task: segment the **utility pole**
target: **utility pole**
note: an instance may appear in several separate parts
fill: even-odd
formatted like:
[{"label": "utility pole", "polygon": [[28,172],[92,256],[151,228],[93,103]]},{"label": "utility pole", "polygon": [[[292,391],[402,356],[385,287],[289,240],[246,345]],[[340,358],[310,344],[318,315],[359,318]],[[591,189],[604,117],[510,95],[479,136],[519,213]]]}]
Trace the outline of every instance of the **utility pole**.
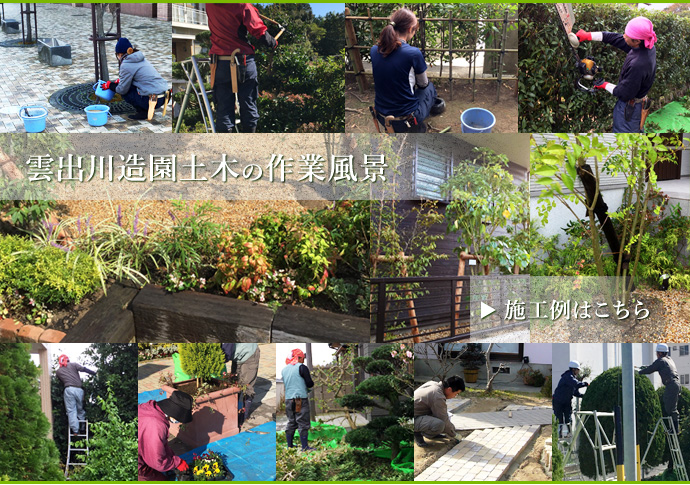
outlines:
[{"label": "utility pole", "polygon": [[624,461],[625,477],[626,481],[637,481],[637,462],[636,429],[635,388],[635,378],[633,364],[633,351],[631,343],[622,343],[622,390],[623,412],[623,431]]},{"label": "utility pole", "polygon": [[[306,343],[306,363],[311,373],[313,370],[312,347],[310,343]],[[310,418],[313,422],[316,418],[316,409],[314,397],[314,390],[312,390],[312,397],[309,401]],[[314,384],[316,388],[316,383],[314,383]]]}]

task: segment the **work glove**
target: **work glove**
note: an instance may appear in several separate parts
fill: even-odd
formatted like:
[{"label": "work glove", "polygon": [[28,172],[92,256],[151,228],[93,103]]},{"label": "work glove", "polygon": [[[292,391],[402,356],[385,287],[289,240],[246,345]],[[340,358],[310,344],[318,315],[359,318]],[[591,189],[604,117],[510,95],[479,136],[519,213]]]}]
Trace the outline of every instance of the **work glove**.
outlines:
[{"label": "work glove", "polygon": [[450,443],[454,446],[460,443],[460,440],[456,438],[452,437],[454,438],[450,438]]},{"label": "work glove", "polygon": [[116,89],[119,83],[119,80],[115,80],[117,81],[108,81],[103,85],[103,89],[108,90],[116,91]]},{"label": "work glove", "polygon": [[177,468],[179,471],[184,472],[188,471],[189,467],[189,466],[186,461],[183,460]]},{"label": "work glove", "polygon": [[584,382],[585,387],[589,387],[590,384],[586,382]]},{"label": "work glove", "polygon": [[278,41],[266,31],[260,40],[268,47],[272,49],[276,49],[278,45]]},{"label": "work glove", "polygon": [[595,80],[594,88],[596,89],[600,89],[605,90],[613,95],[613,91],[617,85],[615,84],[606,82],[600,79],[601,80]]},{"label": "work glove", "polygon": [[591,32],[587,32],[581,29],[576,33],[579,42],[588,41],[592,41],[592,34]]}]

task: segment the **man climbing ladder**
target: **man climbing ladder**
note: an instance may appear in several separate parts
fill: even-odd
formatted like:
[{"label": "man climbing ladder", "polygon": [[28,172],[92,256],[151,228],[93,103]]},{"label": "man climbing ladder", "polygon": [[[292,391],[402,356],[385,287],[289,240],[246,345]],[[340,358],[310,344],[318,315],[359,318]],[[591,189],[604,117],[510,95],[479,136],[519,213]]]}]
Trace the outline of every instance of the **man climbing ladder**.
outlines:
[{"label": "man climbing ladder", "polygon": [[85,372],[92,375],[96,375],[96,372],[86,368],[75,362],[70,362],[69,357],[63,354],[58,358],[59,368],[55,373],[64,386],[64,403],[69,423],[69,427],[73,435],[83,435],[86,431],[85,419],[86,415],[83,404],[84,396],[80,372]]},{"label": "man climbing ladder", "polygon": [[643,375],[647,375],[658,372],[665,387],[663,396],[664,410],[664,416],[670,416],[675,432],[677,435],[680,429],[679,424],[679,417],[677,405],[681,388],[679,376],[674,362],[669,355],[669,349],[667,344],[661,343],[656,346],[657,359],[649,366],[640,368],[639,374]]}]

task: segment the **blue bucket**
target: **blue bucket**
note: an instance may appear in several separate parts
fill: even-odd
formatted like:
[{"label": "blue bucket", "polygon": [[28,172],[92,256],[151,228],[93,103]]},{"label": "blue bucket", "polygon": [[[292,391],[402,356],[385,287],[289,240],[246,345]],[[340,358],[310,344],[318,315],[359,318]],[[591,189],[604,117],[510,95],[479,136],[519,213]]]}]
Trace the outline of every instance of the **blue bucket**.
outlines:
[{"label": "blue bucket", "polygon": [[95,92],[96,96],[106,101],[111,101],[115,95],[115,91],[108,89],[104,89],[100,86],[106,82],[100,80],[92,86]]},{"label": "blue bucket", "polygon": [[33,105],[35,106],[22,106],[19,111],[20,117],[23,121],[26,132],[31,133],[36,133],[43,132],[46,127],[46,119],[48,111],[45,107]]},{"label": "blue bucket", "polygon": [[87,115],[87,120],[90,126],[104,126],[107,122],[108,116],[110,116],[110,107],[105,105],[90,105],[83,109]]},{"label": "blue bucket", "polygon": [[496,121],[495,116],[490,111],[480,108],[471,108],[464,111],[461,115],[461,129],[462,133],[491,133],[493,127]]}]

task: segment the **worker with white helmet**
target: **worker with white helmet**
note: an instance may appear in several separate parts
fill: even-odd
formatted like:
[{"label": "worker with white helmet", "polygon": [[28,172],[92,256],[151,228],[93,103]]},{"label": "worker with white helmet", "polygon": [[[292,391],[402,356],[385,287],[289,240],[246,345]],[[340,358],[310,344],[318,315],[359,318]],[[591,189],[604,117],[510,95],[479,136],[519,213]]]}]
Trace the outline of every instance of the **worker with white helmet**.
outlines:
[{"label": "worker with white helmet", "polygon": [[679,431],[679,417],[677,405],[681,388],[679,376],[674,362],[669,355],[669,348],[667,344],[661,343],[656,346],[657,359],[649,366],[640,368],[639,374],[648,375],[658,371],[665,389],[663,396],[664,410],[664,415],[672,418],[676,433]]},{"label": "worker with white helmet", "polygon": [[579,391],[580,388],[589,386],[588,383],[579,381],[576,377],[580,372],[580,363],[577,361],[570,361],[568,370],[562,374],[557,387],[553,395],[553,410],[559,424],[559,437],[566,437],[570,432],[569,426],[571,422],[572,410],[572,397],[584,397]]}]

